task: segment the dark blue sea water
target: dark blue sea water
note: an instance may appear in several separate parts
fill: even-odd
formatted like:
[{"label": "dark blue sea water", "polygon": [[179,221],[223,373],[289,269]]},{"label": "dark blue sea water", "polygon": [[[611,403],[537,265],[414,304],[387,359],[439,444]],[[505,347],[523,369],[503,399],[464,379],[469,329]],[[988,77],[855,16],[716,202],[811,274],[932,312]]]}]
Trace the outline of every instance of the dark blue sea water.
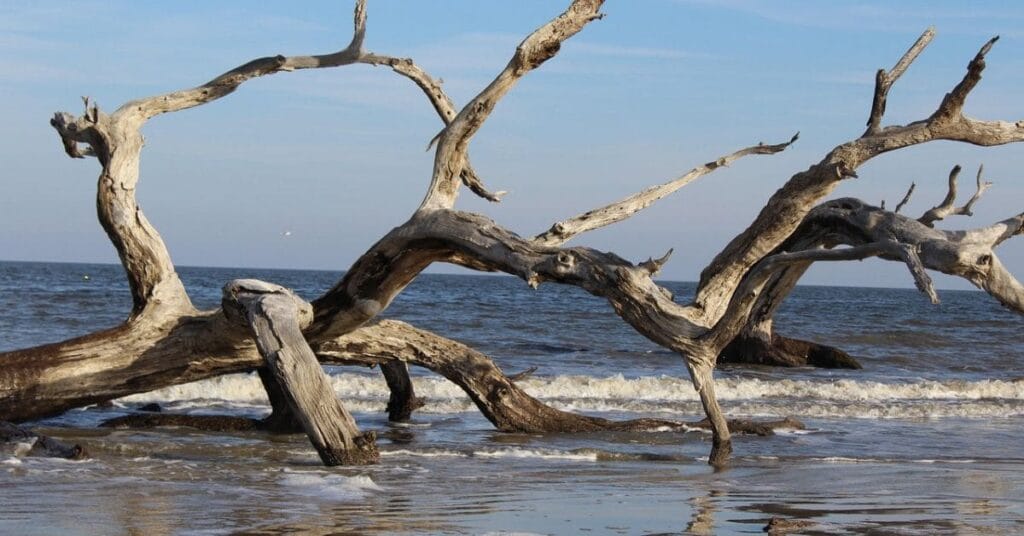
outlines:
[{"label": "dark blue sea water", "polygon": [[[129,397],[112,408],[79,410],[36,424],[56,436],[83,443],[94,455],[91,461],[75,463],[0,455],[0,534],[225,533],[238,530],[268,533],[503,533],[759,533],[770,516],[808,520],[819,533],[978,534],[1024,532],[1024,320],[980,292],[940,291],[941,306],[908,289],[799,287],[775,319],[777,332],[837,346],[862,360],[863,371],[729,367],[717,374],[721,403],[730,415],[759,417],[796,416],[809,430],[737,439],[733,468],[715,473],[702,462],[708,451],[707,436],[699,431],[537,436],[496,433],[454,386],[428,372],[416,372],[417,391],[429,399],[412,426],[393,427],[383,417],[387,388],[374,370],[329,368],[337,392],[363,428],[379,430],[384,459],[375,467],[324,469],[303,436],[273,437],[256,434],[205,434],[185,430],[117,431],[96,428],[96,423],[153,400],[176,411],[260,415],[268,410],[257,379],[243,374]],[[493,357],[508,372],[538,367],[523,388],[556,407],[611,417],[700,418],[699,404],[679,357],[639,336],[602,301],[575,288],[545,285],[534,291],[514,278],[470,275],[423,275],[405,290],[384,314],[469,344]],[[118,324],[131,306],[120,266],[0,262],[0,351],[52,342]],[[197,307],[216,308],[224,282],[249,276],[282,284],[311,300],[339,279],[335,272],[185,267],[178,270]],[[692,283],[665,283],[681,300],[693,293]]]}]

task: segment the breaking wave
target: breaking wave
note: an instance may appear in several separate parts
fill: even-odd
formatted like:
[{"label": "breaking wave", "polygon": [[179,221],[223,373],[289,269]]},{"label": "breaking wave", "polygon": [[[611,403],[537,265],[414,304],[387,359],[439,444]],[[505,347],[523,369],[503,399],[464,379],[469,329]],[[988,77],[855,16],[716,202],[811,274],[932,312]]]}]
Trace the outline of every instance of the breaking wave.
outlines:
[{"label": "breaking wave", "polygon": [[[772,380],[724,378],[716,382],[717,394],[731,415],[878,418],[992,417],[1024,415],[1024,380],[935,381],[931,380],[897,383],[848,380]],[[615,375],[604,377],[565,375],[550,377],[534,377],[518,383],[529,393],[557,408],[574,411],[676,414],[693,415],[701,413],[698,396],[688,379],[666,375],[634,378]],[[175,408],[200,410],[211,407],[265,408],[268,403],[259,380],[255,373],[220,377],[120,399],[127,404],[158,402]],[[358,412],[381,412],[386,405],[389,393],[383,379],[375,375],[337,373],[331,375],[332,385],[350,410]],[[422,412],[443,414],[475,411],[473,404],[457,386],[442,378],[414,378],[416,393],[428,400]]]}]

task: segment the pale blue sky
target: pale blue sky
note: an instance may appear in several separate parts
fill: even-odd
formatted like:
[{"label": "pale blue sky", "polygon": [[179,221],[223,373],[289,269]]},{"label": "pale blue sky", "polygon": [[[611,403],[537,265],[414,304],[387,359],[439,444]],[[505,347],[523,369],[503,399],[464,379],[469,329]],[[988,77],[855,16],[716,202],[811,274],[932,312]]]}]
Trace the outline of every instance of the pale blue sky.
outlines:
[{"label": "pale blue sky", "polygon": [[[608,14],[566,44],[559,56],[526,78],[503,100],[470,149],[477,169],[491,188],[510,191],[503,204],[489,205],[464,192],[458,206],[485,213],[523,235],[544,231],[552,222],[673,177],[699,163],[759,141],[778,142],[801,130],[801,140],[783,155],[750,158],[687,187],[633,220],[573,241],[639,260],[675,247],[677,253],[663,272],[668,279],[691,280],[728,239],[748,225],[769,195],[792,174],[819,160],[829,148],[861,133],[869,109],[875,69],[890,66],[929,24],[937,28],[936,40],[891,92],[888,121],[904,122],[928,116],[987,37],[1003,36],[989,57],[985,79],[968,102],[967,113],[982,118],[1024,118],[1024,5],[1017,2],[768,2],[736,0],[610,0],[604,10]],[[441,124],[416,87],[385,69],[357,66],[339,69],[281,74],[249,82],[235,94],[212,104],[150,121],[138,198],[179,264],[344,269],[388,229],[404,221],[421,199],[429,179],[432,158],[423,148]],[[343,47],[350,38],[351,4],[343,1],[269,2],[0,2],[0,93],[5,126],[0,133],[0,152],[6,165],[0,202],[0,259],[116,262],[116,255],[95,219],[96,162],[67,159],[47,120],[57,110],[80,111],[80,95],[89,95],[109,111],[129,99],[195,85],[252,58],[265,55],[323,53]],[[444,83],[456,102],[465,102],[503,66],[518,40],[562,9],[565,1],[370,1],[367,50],[412,58]],[[877,158],[835,194],[896,203],[912,180],[919,184],[908,211],[919,214],[942,199],[949,167],[963,164],[968,196],[976,166],[983,161],[995,187],[977,204],[975,219],[952,218],[946,228],[976,227],[1018,213],[1024,206],[1024,145],[990,149],[940,142]],[[870,261],[813,268],[805,283],[907,286],[911,281],[898,264]],[[1024,274],[1024,240],[1018,238],[999,250],[1007,265]],[[949,278],[936,277],[940,287],[965,288]]]}]

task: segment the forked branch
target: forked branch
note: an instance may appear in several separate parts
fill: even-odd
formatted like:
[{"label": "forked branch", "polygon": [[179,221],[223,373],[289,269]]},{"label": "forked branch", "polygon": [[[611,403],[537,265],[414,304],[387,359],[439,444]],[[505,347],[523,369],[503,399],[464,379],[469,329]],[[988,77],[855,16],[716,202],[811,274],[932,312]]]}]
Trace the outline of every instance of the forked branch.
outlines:
[{"label": "forked branch", "polygon": [[885,112],[888,93],[892,86],[933,39],[935,32],[933,27],[928,27],[894,66],[890,71],[879,69],[876,74],[875,88],[872,106],[868,121],[866,135],[873,134],[877,132]]},{"label": "forked branch", "polygon": [[959,208],[954,206],[957,194],[957,181],[961,168],[958,164],[951,170],[948,181],[948,191],[946,197],[938,206],[934,207],[921,216],[918,221],[930,227],[934,227],[934,223],[951,215],[958,215],[973,216],[972,208],[985,191],[992,186],[992,182],[982,180],[984,165],[979,166],[976,178],[976,190],[968,202]]},{"label": "forked branch", "polygon": [[574,0],[567,10],[529,35],[517,48],[511,60],[492,82],[466,105],[462,109],[443,131],[438,139],[430,188],[420,207],[426,209],[452,208],[458,193],[458,181],[466,164],[466,156],[470,139],[479,130],[498,102],[523,76],[557,54],[563,42],[579,32],[588,23],[600,17],[599,10],[604,0]]},{"label": "forked branch", "polygon": [[[905,125],[871,128],[881,120],[885,98],[876,99],[868,129],[861,137],[837,146],[818,163],[806,171],[796,174],[772,196],[753,223],[726,246],[702,272],[695,300],[696,307],[703,311],[707,322],[715,323],[725,311],[725,305],[750,268],[781,245],[798,227],[812,207],[833,191],[842,180],[856,175],[856,170],[867,161],[884,153],[935,140],[956,140],[983,146],[1000,145],[1024,140],[1024,122],[982,121],[967,118],[961,112],[967,96],[980,79],[985,65],[984,59],[994,43],[994,38],[986,43],[968,65],[965,76],[940,104],[936,112],[926,119]],[[882,83],[876,87],[876,95],[884,97],[895,80],[920,53],[930,40],[929,32],[925,32],[889,73],[879,77]]]}]

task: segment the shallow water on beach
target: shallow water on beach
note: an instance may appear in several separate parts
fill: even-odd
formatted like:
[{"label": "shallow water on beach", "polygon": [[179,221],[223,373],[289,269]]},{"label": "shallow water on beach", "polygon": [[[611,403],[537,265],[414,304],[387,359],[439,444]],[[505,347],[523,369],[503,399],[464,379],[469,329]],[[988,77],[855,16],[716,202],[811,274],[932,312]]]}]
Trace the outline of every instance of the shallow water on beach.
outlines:
[{"label": "shallow water on beach", "polygon": [[[93,458],[80,462],[25,457],[0,449],[0,534],[35,534],[414,533],[759,534],[772,516],[806,523],[796,534],[1024,534],[1024,321],[978,292],[939,292],[944,303],[934,307],[913,290],[802,287],[789,299],[775,324],[780,333],[835,344],[861,359],[864,371],[729,367],[718,374],[720,399],[730,416],[798,417],[807,430],[784,430],[772,437],[736,436],[734,461],[728,470],[716,471],[705,464],[710,438],[703,431],[534,436],[496,433],[458,389],[430,373],[416,373],[416,391],[429,400],[410,425],[390,426],[382,413],[388,393],[375,371],[329,367],[332,383],[363,429],[378,430],[382,463],[369,467],[324,469],[304,436],[273,437],[258,433],[206,433],[177,429],[135,431],[98,428],[98,423],[153,401],[172,411],[260,416],[268,411],[258,379],[250,375],[232,376],[125,398],[108,408],[89,408],[33,424],[43,432],[85,446]],[[556,407],[614,418],[652,417],[698,420],[700,405],[679,358],[635,334],[602,301],[570,288],[543,286],[535,292],[513,278],[427,274],[403,292],[386,314],[468,343],[492,356],[509,372],[540,367],[523,388]],[[116,324],[131,305],[118,266],[0,262],[0,351],[54,341]],[[310,299],[337,280],[337,272],[183,268],[180,273],[198,306],[216,307],[222,283],[236,277],[255,277],[283,284]],[[693,292],[693,284],[666,283],[680,297]]]}]

